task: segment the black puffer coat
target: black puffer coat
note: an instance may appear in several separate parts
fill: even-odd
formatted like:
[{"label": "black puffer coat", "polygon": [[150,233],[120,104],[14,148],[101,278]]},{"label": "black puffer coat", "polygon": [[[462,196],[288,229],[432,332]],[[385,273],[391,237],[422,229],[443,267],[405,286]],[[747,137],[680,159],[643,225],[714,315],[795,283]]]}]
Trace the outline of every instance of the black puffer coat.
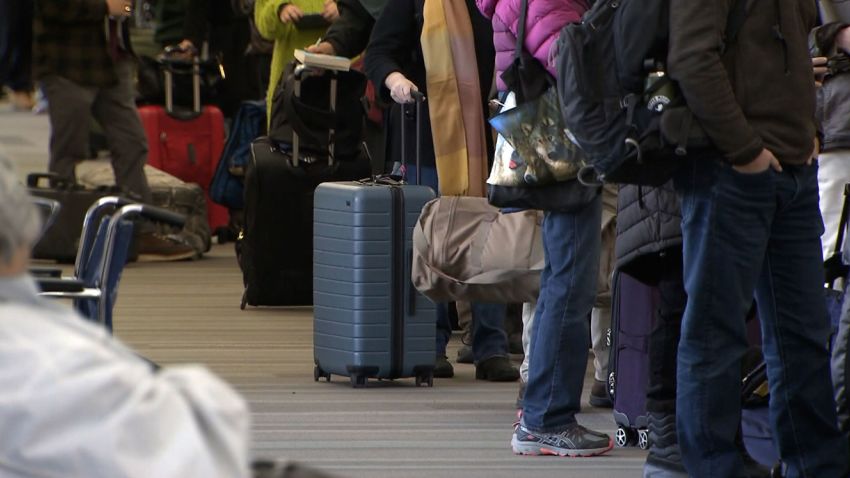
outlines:
[{"label": "black puffer coat", "polygon": [[660,268],[657,264],[660,253],[673,247],[680,248],[682,243],[681,214],[679,200],[671,182],[658,188],[642,187],[631,185],[622,186],[619,191],[618,200],[617,235],[615,250],[617,268],[640,280],[654,284],[658,279],[657,275]]}]

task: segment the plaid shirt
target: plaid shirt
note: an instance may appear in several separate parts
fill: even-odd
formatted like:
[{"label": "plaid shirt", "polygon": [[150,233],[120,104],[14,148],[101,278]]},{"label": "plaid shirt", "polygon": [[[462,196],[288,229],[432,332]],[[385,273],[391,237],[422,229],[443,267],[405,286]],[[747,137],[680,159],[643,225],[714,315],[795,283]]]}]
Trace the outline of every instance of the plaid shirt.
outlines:
[{"label": "plaid shirt", "polygon": [[[105,0],[36,0],[33,28],[34,42],[34,73],[37,79],[56,74],[83,86],[98,87],[107,87],[116,84],[118,79],[114,67],[114,62],[110,55],[108,41],[109,23],[107,6]],[[129,51],[129,38],[127,26],[129,22],[125,22],[123,30],[123,43]]]}]

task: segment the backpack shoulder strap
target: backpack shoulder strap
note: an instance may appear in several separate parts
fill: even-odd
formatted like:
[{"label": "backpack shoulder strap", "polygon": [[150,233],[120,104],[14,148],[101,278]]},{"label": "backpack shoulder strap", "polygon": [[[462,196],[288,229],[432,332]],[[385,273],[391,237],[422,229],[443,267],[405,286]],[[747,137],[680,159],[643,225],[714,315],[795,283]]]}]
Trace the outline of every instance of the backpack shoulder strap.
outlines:
[{"label": "backpack shoulder strap", "polygon": [[528,5],[528,0],[521,0],[520,12],[517,29],[517,41],[514,54],[514,59],[519,59],[522,55],[524,44],[526,26]]}]

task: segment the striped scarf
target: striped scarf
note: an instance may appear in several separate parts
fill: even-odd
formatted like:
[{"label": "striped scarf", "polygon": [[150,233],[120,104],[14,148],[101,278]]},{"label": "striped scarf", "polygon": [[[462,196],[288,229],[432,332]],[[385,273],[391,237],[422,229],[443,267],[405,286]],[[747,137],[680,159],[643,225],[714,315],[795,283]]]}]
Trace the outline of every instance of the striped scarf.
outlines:
[{"label": "striped scarf", "polygon": [[421,37],[421,43],[426,71],[428,98],[438,178],[441,195],[486,196],[485,182],[487,177],[487,150],[484,117],[481,102],[481,93],[471,21],[465,0],[424,0],[424,24]]}]

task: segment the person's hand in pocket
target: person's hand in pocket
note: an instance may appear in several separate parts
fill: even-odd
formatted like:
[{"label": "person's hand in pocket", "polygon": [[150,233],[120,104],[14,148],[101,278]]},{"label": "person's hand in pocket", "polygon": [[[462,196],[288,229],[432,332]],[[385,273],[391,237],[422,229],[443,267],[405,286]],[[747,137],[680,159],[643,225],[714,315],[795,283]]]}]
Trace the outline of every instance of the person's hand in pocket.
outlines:
[{"label": "person's hand in pocket", "polygon": [[758,156],[752,161],[744,165],[733,165],[733,169],[738,172],[744,174],[759,174],[771,168],[778,172],[782,172],[782,168],[778,160],[772,152],[765,148],[764,148]]}]

